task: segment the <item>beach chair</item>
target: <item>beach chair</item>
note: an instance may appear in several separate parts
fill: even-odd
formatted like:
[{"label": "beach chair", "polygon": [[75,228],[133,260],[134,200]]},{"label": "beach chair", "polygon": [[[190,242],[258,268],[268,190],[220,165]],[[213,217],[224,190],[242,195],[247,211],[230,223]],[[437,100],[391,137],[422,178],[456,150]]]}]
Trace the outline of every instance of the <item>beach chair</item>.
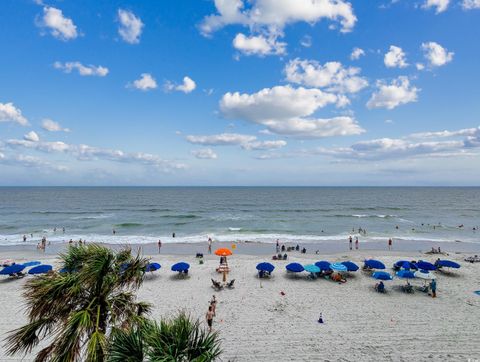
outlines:
[{"label": "beach chair", "polygon": [[216,281],[213,278],[211,279],[212,283],[212,287],[217,290],[219,290],[223,289],[223,287],[220,283]]},{"label": "beach chair", "polygon": [[412,285],[411,284],[407,284],[407,285],[402,286],[402,290],[407,293],[411,293],[410,294],[414,293],[414,290]]},{"label": "beach chair", "polygon": [[234,287],[234,285],[235,279],[232,279],[228,284],[227,282],[226,287],[230,289],[233,289]]}]

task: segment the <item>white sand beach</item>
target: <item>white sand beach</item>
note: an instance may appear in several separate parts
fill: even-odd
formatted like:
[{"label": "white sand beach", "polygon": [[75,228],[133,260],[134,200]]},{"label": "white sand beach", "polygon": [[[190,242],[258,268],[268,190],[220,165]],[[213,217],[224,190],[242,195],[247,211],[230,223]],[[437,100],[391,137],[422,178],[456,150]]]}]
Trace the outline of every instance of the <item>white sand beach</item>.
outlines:
[{"label": "white sand beach", "polygon": [[[436,257],[414,252],[359,251],[334,254],[326,256],[291,253],[288,261],[271,261],[266,256],[234,255],[228,259],[231,270],[227,280],[235,279],[235,288],[215,292],[211,286],[211,278],[221,280],[221,275],[215,272],[219,257],[206,255],[204,264],[200,265],[194,256],[166,255],[152,255],[152,260],[163,265],[159,271],[148,275],[138,294],[139,299],[154,304],[152,317],[159,318],[171,315],[181,309],[203,320],[210,299],[214,293],[218,300],[214,329],[219,331],[222,339],[223,361],[459,361],[480,360],[480,330],[477,325],[480,315],[480,296],[472,293],[480,288],[480,263],[474,264],[462,262],[464,255],[455,253],[447,258],[461,262],[462,268],[450,274],[436,272],[438,279],[438,293],[435,299],[420,291],[410,294],[403,293],[400,288],[405,282],[397,278],[387,284],[387,294],[379,294],[372,289],[376,281],[365,272],[351,273],[346,284],[339,284],[326,279],[309,280],[306,272],[296,276],[287,275],[285,265],[293,260],[305,264],[324,259],[335,261],[351,260],[360,264],[365,258],[374,257],[384,262],[389,269],[394,261],[405,258],[434,261]],[[26,320],[22,308],[22,287],[28,277],[16,281],[3,276],[0,282],[0,334],[4,339],[6,332],[20,326]],[[33,252],[4,252],[0,253],[0,259],[13,258],[19,262],[36,259],[59,266],[54,255],[40,256]],[[277,267],[270,279],[257,279],[255,265],[261,261],[270,261]],[[189,276],[181,280],[170,269],[171,264],[182,260],[191,264]],[[0,351],[0,361],[32,361],[34,355],[7,357],[3,345]],[[322,312],[325,324],[316,322]],[[412,280],[413,285],[423,285],[421,280]]]}]

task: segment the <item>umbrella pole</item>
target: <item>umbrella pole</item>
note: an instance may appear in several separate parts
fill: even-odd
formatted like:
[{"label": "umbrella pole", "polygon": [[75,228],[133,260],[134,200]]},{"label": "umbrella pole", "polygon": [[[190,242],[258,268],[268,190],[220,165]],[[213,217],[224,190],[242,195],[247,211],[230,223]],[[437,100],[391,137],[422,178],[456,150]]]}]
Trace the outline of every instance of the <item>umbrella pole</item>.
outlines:
[{"label": "umbrella pole", "polygon": [[225,284],[226,280],[226,271],[224,271],[223,274],[223,281]]}]

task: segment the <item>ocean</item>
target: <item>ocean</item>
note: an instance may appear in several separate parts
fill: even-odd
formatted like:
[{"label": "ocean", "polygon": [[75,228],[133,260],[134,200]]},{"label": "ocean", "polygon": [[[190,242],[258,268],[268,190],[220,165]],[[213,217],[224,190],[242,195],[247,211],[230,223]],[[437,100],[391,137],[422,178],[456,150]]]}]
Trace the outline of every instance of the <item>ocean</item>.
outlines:
[{"label": "ocean", "polygon": [[[320,243],[327,241],[345,242],[350,235],[359,237],[362,242],[377,241],[392,238],[399,240],[450,242],[454,241],[479,242],[480,210],[480,188],[434,187],[146,187],[0,187],[0,245],[13,245],[24,244],[22,237],[27,236],[26,244],[37,244],[44,235],[50,243],[63,243],[70,239],[122,244],[127,243],[154,243],[160,239],[165,243],[205,242],[209,238],[220,241],[251,241],[274,243],[278,238],[282,242],[297,242]],[[358,228],[366,229],[366,233],[358,234]]]}]

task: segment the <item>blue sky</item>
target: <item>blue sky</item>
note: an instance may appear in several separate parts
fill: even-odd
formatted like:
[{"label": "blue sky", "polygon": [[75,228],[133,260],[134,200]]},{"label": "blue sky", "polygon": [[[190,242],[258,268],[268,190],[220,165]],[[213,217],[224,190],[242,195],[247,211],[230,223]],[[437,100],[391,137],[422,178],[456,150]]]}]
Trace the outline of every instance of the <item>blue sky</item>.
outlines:
[{"label": "blue sky", "polygon": [[480,0],[381,0],[375,1],[313,0],[191,0],[135,1],[3,0],[0,23],[0,185],[478,185],[480,177],[479,161],[480,141],[480,74],[478,67],[480,56]]}]

